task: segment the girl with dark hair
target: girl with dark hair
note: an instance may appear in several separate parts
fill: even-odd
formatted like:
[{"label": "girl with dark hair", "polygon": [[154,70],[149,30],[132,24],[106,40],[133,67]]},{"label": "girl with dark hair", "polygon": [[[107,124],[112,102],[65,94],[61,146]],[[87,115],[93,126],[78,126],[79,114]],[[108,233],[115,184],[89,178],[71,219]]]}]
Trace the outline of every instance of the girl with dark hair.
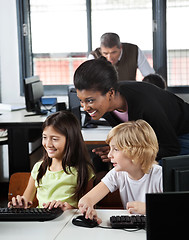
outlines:
[{"label": "girl with dark hair", "polygon": [[29,208],[32,204],[32,201],[37,191],[37,197],[39,204],[38,206],[50,209],[60,207],[64,210],[77,207],[77,203],[80,197],[86,192],[89,181],[93,176],[93,167],[91,164],[87,149],[82,137],[78,121],[74,115],[67,111],[60,111],[49,116],[43,124],[42,143],[45,151],[43,161],[37,162],[34,166],[26,189],[23,196],[18,196],[8,203],[8,206]]}]

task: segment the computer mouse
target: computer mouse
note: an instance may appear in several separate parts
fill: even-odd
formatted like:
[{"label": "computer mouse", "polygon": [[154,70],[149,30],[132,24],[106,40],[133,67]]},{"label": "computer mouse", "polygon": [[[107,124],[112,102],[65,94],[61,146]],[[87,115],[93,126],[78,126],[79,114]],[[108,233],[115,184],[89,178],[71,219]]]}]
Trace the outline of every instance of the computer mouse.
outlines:
[{"label": "computer mouse", "polygon": [[90,123],[86,123],[84,126],[84,128],[97,128],[98,126],[96,124]]},{"label": "computer mouse", "polygon": [[75,217],[77,218],[73,218],[72,222],[74,225],[83,227],[92,228],[98,226],[98,222],[97,224],[96,220],[86,219],[84,215],[80,215],[80,216]]}]

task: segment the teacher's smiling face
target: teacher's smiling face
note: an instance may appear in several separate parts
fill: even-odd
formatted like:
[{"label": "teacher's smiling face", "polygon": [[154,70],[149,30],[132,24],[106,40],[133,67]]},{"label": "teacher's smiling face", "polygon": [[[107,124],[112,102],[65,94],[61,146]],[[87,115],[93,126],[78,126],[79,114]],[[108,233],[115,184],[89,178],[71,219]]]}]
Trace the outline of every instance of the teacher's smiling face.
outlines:
[{"label": "teacher's smiling face", "polygon": [[112,90],[108,91],[104,96],[100,91],[84,90],[78,90],[77,88],[77,95],[80,100],[81,105],[86,112],[95,120],[99,120],[105,113],[110,111],[111,107]]}]

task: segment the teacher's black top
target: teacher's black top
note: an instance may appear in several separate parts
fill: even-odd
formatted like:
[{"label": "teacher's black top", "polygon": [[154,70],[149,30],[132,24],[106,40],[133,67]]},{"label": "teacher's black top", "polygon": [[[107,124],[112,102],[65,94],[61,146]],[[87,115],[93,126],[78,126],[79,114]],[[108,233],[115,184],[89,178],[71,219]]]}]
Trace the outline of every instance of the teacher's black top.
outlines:
[{"label": "teacher's black top", "polygon": [[[178,140],[178,136],[189,133],[189,104],[183,101],[183,100],[172,93],[166,90],[161,89],[152,84],[141,82],[125,81],[123,82],[119,82],[119,86],[118,90],[122,96],[124,96],[127,102],[128,108],[128,121],[142,119],[146,121],[151,125],[155,132],[157,136],[159,144],[159,150],[158,154],[157,159],[161,159],[163,157],[178,155],[180,151],[180,148]],[[112,127],[117,125],[122,122],[115,116],[113,112],[109,112],[103,116],[109,123]]]}]

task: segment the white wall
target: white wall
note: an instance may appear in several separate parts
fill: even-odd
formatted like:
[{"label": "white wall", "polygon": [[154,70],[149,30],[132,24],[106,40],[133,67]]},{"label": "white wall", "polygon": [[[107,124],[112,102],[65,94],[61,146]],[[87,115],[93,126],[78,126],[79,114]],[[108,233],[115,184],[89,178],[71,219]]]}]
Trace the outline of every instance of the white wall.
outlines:
[{"label": "white wall", "polygon": [[[1,92],[0,92],[2,103],[24,103],[24,98],[20,97],[19,74],[19,70],[18,47],[17,25],[16,6],[16,0],[0,0],[0,78]],[[8,181],[8,152],[7,145],[3,145],[5,146],[0,146],[0,181]]]},{"label": "white wall", "polygon": [[1,94],[1,98],[3,103],[20,103],[24,102],[23,97],[20,97],[19,74],[19,70],[18,47],[18,40],[17,27],[16,4],[16,0],[0,0],[0,64]]}]

